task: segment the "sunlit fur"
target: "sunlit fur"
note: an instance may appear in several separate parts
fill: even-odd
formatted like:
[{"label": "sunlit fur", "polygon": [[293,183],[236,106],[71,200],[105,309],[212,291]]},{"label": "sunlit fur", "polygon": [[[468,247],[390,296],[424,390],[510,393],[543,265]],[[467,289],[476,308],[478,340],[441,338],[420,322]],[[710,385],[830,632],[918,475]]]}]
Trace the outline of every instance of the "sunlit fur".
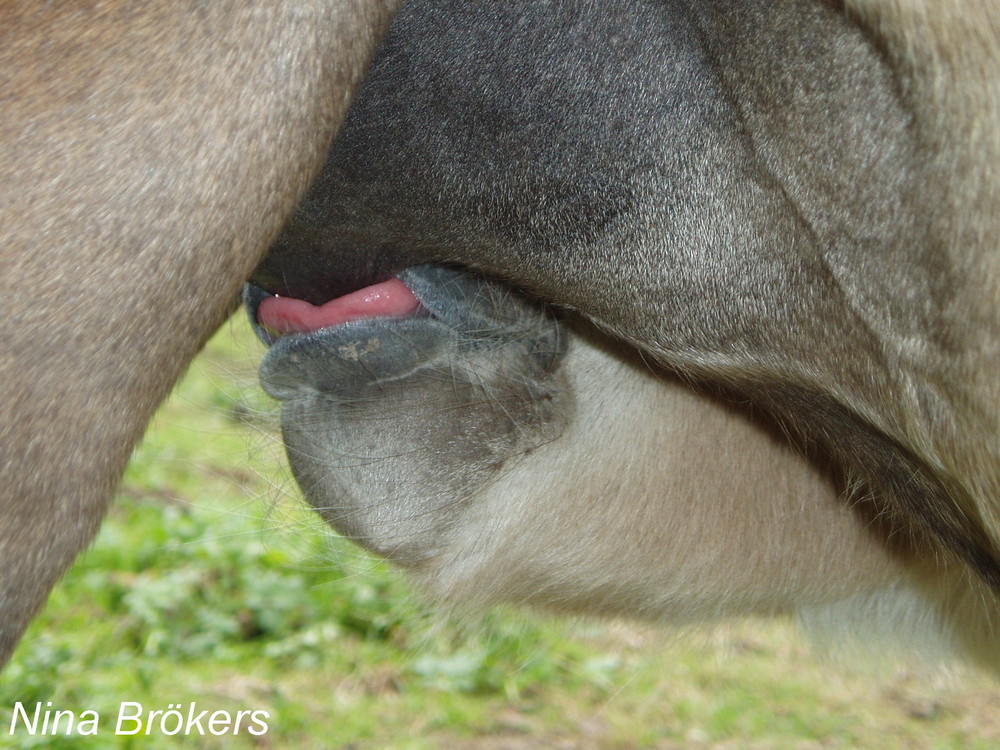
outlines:
[{"label": "sunlit fur", "polygon": [[197,2],[111,0],[64,3],[4,0],[0,5],[0,314],[4,329],[0,361],[0,664],[4,661],[54,583],[96,531],[131,450],[155,408],[205,340],[231,310],[240,287],[316,171],[395,2],[262,0]]},{"label": "sunlit fur", "polygon": [[[610,612],[682,621],[746,612],[796,611],[817,623],[853,621],[997,664],[1000,583],[1000,323],[997,301],[1000,252],[1000,11],[988,1],[711,2],[523,4],[501,12],[479,3],[457,6],[429,0],[404,7],[332,150],[327,166],[263,267],[260,283],[284,284],[292,296],[323,292],[324,271],[380,262],[386,243],[414,263],[453,263],[481,271],[578,313],[604,333],[575,338],[564,368],[572,395],[565,432],[507,461],[475,489],[446,499],[458,466],[441,451],[438,488],[378,496],[388,477],[425,479],[434,457],[349,477],[323,458],[344,436],[339,415],[322,436],[324,414],[302,407],[287,421],[292,456],[308,498],[365,545],[404,564],[432,590],[457,600],[528,602],[564,610]],[[514,61],[503,46],[461,44],[502,16],[497,32],[518,28],[519,12],[545,19]],[[603,334],[688,380],[683,386],[650,373],[599,339]],[[381,411],[392,456],[406,449],[394,439],[392,396]],[[429,407],[424,419],[443,447],[456,442]],[[440,14],[448,14],[454,47],[439,43]],[[604,55],[602,45],[623,42],[618,55]]]},{"label": "sunlit fur", "polygon": [[[121,468],[153,409],[228,308],[237,290],[314,172],[392,3],[248,2],[54,3],[10,0],[0,3],[0,301],[6,336],[0,355],[0,468],[4,490],[0,500],[0,658],[6,656],[56,579],[94,534]],[[579,435],[576,471],[593,474],[584,486],[558,469],[575,454],[557,440],[524,457],[458,521],[453,544],[416,575],[447,596],[540,602],[570,610],[594,609],[687,619],[735,611],[804,610],[819,621],[830,607],[884,613],[889,624],[962,645],[996,663],[989,614],[995,598],[952,558],[914,561],[869,537],[867,521],[837,499],[836,490],[766,431],[710,401],[678,390],[580,340],[569,350],[577,401],[570,434],[619,412],[631,415],[623,424]],[[893,436],[959,485],[947,501],[996,549],[1000,533],[1000,324],[997,317],[1000,180],[1000,58],[996,6],[988,0],[847,0],[843,5],[887,56],[912,119],[921,202],[910,207],[962,275],[946,325],[959,350],[949,362],[928,362],[929,376],[883,402]],[[904,396],[927,391],[941,392],[956,410],[917,414]],[[525,585],[530,563],[543,565],[547,586]],[[670,523],[645,523],[652,508],[668,514]]]}]

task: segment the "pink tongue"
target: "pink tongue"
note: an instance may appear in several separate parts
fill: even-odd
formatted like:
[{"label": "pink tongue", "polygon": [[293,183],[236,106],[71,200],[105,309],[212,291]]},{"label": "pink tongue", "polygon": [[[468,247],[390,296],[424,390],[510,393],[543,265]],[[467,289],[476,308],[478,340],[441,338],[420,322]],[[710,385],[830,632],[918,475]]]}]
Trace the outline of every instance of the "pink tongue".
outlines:
[{"label": "pink tongue", "polygon": [[277,334],[288,334],[309,332],[355,320],[394,317],[405,317],[416,313],[421,307],[419,300],[401,280],[395,278],[362,289],[318,306],[293,298],[274,296],[266,298],[260,304],[257,313],[258,323]]}]

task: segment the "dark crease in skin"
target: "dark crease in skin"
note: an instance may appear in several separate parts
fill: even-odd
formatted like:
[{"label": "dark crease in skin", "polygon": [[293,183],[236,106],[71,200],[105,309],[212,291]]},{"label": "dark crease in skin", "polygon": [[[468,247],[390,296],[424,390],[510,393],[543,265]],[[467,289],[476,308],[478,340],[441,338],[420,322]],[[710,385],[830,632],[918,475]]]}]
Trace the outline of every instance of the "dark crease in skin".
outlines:
[{"label": "dark crease in skin", "polygon": [[986,440],[953,425],[966,397],[955,363],[968,356],[962,302],[975,291],[957,254],[942,246],[934,227],[915,112],[884,48],[837,5],[796,0],[781,4],[626,0],[556,3],[531,0],[505,5],[418,0],[405,8],[383,46],[317,182],[258,273],[258,281],[312,301],[344,280],[381,279],[415,263],[452,263],[497,278],[550,303],[579,312],[592,323],[693,382],[730,388],[766,410],[802,440],[819,445],[869,488],[878,511],[930,549],[953,556],[1000,596],[1000,555],[961,469],[942,465],[938,457],[980,450]]}]

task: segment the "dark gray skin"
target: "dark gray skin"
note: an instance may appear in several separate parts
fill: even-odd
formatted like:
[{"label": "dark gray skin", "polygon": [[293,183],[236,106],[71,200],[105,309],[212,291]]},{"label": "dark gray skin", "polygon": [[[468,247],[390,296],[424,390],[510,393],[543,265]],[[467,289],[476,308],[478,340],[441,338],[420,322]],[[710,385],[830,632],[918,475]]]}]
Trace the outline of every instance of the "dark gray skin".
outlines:
[{"label": "dark gray skin", "polygon": [[[573,406],[560,369],[566,344],[562,328],[542,306],[511,294],[505,288],[477,277],[441,267],[421,265],[400,275],[421,301],[427,313],[412,318],[361,320],[303,335],[282,338],[273,344],[261,367],[261,381],[267,393],[283,402],[282,425],[290,462],[299,485],[310,489],[306,497],[330,524],[367,548],[412,568],[437,554],[453,520],[466,502],[512,460],[560,435]],[[251,290],[246,299],[253,310],[261,297]],[[258,327],[258,332],[267,343],[275,340]]]},{"label": "dark gray skin", "polygon": [[[1000,567],[991,519],[998,483],[993,395],[974,388],[992,361],[976,354],[980,330],[996,341],[996,317],[970,323],[984,294],[945,234],[956,221],[937,210],[948,188],[931,168],[926,135],[931,126],[908,78],[877,38],[832,4],[796,0],[788,3],[609,0],[605,2],[462,2],[413,0],[396,20],[332,150],[322,175],[253,279],[262,288],[318,303],[425,262],[461,264],[572,311],[691,380],[722,386],[776,417],[799,442],[829,452],[863,492],[871,493],[878,515],[931,558],[943,551],[1000,593]],[[318,414],[306,407],[290,420],[316,420]]]}]

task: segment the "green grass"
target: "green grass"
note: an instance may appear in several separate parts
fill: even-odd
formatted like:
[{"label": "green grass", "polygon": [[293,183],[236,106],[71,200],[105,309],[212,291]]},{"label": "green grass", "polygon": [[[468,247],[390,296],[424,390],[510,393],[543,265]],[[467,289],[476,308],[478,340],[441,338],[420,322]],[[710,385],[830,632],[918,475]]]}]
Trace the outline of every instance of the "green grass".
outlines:
[{"label": "green grass", "polygon": [[[559,622],[506,611],[455,622],[413,593],[400,575],[328,532],[299,502],[281,459],[270,402],[253,385],[256,348],[243,324],[235,323],[216,336],[162,411],[135,455],[102,533],[59,585],[0,680],[0,746],[18,748],[290,748],[508,749],[531,748],[1000,748],[1000,688],[975,674],[951,681],[898,671],[879,678],[822,662],[787,623],[748,622],[678,639],[625,623]],[[267,734],[214,736],[115,736],[115,716],[122,701],[140,702],[146,710],[197,704],[198,711],[267,710]],[[102,716],[98,736],[32,737],[22,729],[9,736],[11,712],[18,701],[32,709],[36,702]]]}]

